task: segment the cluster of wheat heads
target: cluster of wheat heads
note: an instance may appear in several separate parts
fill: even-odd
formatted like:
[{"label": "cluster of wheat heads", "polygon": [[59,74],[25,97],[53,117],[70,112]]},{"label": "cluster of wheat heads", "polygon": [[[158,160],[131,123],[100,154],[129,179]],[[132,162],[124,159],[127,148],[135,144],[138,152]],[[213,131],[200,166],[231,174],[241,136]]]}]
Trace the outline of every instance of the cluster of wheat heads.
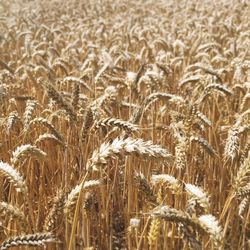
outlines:
[{"label": "cluster of wheat heads", "polygon": [[75,249],[231,249],[248,249],[250,245],[250,136],[250,35],[249,2],[241,0],[213,1],[198,0],[184,1],[158,1],[58,0],[10,1],[0,2],[0,230],[0,249],[18,248]]}]

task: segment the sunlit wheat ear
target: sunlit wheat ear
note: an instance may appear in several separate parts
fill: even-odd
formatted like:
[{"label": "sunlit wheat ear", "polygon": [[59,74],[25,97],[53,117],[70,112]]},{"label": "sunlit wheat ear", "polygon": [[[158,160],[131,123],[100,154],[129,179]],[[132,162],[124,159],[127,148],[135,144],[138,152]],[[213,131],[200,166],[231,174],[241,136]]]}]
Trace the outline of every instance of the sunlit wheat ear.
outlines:
[{"label": "sunlit wheat ear", "polygon": [[7,134],[9,134],[11,130],[18,121],[20,121],[20,118],[17,112],[18,111],[12,111],[9,115],[7,119],[6,124]]},{"label": "sunlit wheat ear", "polygon": [[27,130],[29,126],[29,123],[32,118],[32,115],[34,110],[37,105],[38,104],[36,100],[28,100],[26,104],[26,106],[24,114],[24,130]]},{"label": "sunlit wheat ear", "polygon": [[64,138],[59,131],[55,128],[53,124],[51,124],[48,120],[41,117],[37,117],[32,120],[31,119],[30,126],[37,125],[41,125],[50,130],[50,132],[62,142],[65,142],[65,139]]},{"label": "sunlit wheat ear", "polygon": [[14,152],[12,154],[11,163],[15,166],[19,164],[20,162],[24,157],[31,156],[38,160],[43,160],[46,158],[47,154],[43,151],[37,147],[29,144],[25,144],[25,145],[18,146]]},{"label": "sunlit wheat ear", "polygon": [[179,169],[184,169],[186,164],[186,157],[187,151],[189,147],[189,145],[188,140],[184,137],[185,138],[180,138],[177,143],[175,147],[175,160],[176,168]]},{"label": "sunlit wheat ear", "polygon": [[[65,201],[64,208],[64,213],[68,214],[70,211],[72,207],[74,207],[77,201],[79,194],[81,190],[81,185],[76,185],[71,191],[68,195]],[[83,186],[83,189],[93,188],[98,186],[102,184],[104,182],[101,180],[88,180],[90,181],[86,181]]]},{"label": "sunlit wheat ear", "polygon": [[53,205],[46,217],[45,220],[44,226],[43,227],[45,231],[50,232],[51,232],[56,229],[57,225],[56,226],[57,221],[63,213],[63,211],[65,203],[65,194],[61,189],[56,195],[53,200]]},{"label": "sunlit wheat ear", "polygon": [[10,238],[1,243],[0,248],[1,250],[5,250],[9,248],[23,246],[21,247],[28,246],[44,246],[49,243],[51,242],[55,242],[56,240],[52,234],[50,233],[36,233],[34,234],[14,236]]},{"label": "sunlit wheat ear", "polygon": [[206,151],[206,153],[207,151],[209,155],[214,156],[216,155],[216,152],[215,151],[209,143],[204,138],[193,136],[191,136],[190,139],[191,142],[195,142],[202,146]]},{"label": "sunlit wheat ear", "polygon": [[153,191],[151,187],[143,174],[140,172],[141,173],[136,173],[134,179],[135,177],[135,182],[138,189],[140,193],[144,195],[146,200],[149,202],[152,202],[154,204],[158,204],[156,196]]},{"label": "sunlit wheat ear", "polygon": [[98,170],[98,168],[107,164],[108,160],[116,157],[120,155],[133,154],[137,154],[135,155],[142,156],[152,158],[171,158],[171,154],[169,154],[167,150],[158,145],[153,144],[151,141],[144,141],[141,139],[134,139],[129,137],[125,139],[120,138],[116,138],[112,143],[105,143],[101,144],[99,150],[95,150],[92,155],[92,156],[88,161],[87,165],[87,169],[91,169]]},{"label": "sunlit wheat ear", "polygon": [[24,194],[28,193],[27,192],[27,187],[25,182],[23,178],[19,172],[17,170],[7,163],[5,163],[1,161],[0,164],[0,175],[4,176],[5,177],[12,183],[13,183],[14,187],[16,188],[17,192],[21,192]]},{"label": "sunlit wheat ear", "polygon": [[207,215],[203,215],[199,217],[199,221],[204,229],[210,236],[211,238],[217,246],[222,246],[223,242],[223,234],[222,229],[217,220],[213,215],[209,214]]},{"label": "sunlit wheat ear", "polygon": [[250,126],[248,125],[244,125],[240,126],[236,126],[230,129],[229,129],[227,138],[224,150],[224,157],[227,159],[234,159],[238,156],[239,152],[240,142],[240,135],[245,133],[249,131],[250,130]]},{"label": "sunlit wheat ear", "polygon": [[151,178],[151,184],[154,186],[158,184],[164,184],[175,192],[181,192],[182,189],[180,181],[178,180],[174,177],[170,175],[164,174],[159,174],[157,175],[152,175]]},{"label": "sunlit wheat ear", "polygon": [[240,198],[242,199],[250,194],[250,155],[247,156],[249,157],[245,159],[243,163],[240,167],[234,179],[233,184],[233,193],[236,198]]},{"label": "sunlit wheat ear", "polygon": [[185,189],[187,192],[190,198],[193,199],[198,202],[198,204],[202,207],[207,210],[210,206],[210,203],[209,198],[206,192],[200,187],[194,186],[196,185],[189,184],[185,184]]},{"label": "sunlit wheat ear", "polygon": [[233,128],[228,131],[228,138],[227,138],[224,150],[224,157],[233,159],[237,156],[239,149],[239,133],[238,128]]},{"label": "sunlit wheat ear", "polygon": [[44,133],[46,134],[39,135],[39,136],[35,142],[35,144],[39,144],[41,142],[48,140],[53,141],[65,147],[66,145],[63,141],[59,140],[58,137],[57,138],[54,134]]},{"label": "sunlit wheat ear", "polygon": [[193,77],[188,77],[181,80],[180,81],[178,84],[180,88],[184,87],[186,84],[190,83],[194,84],[192,83],[197,83],[200,79],[202,77],[198,76],[191,76]]}]

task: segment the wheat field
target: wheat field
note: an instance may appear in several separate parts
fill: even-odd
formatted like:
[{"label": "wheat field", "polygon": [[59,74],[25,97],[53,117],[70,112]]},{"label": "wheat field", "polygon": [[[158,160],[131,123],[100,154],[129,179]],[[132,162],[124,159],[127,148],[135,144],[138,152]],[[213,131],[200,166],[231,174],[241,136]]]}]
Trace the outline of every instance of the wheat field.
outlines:
[{"label": "wheat field", "polygon": [[250,249],[250,70],[250,2],[241,0],[192,0],[188,1],[118,0],[33,0],[2,0],[0,4],[0,209],[0,250],[4,249],[135,250],[223,249],[240,250]]}]

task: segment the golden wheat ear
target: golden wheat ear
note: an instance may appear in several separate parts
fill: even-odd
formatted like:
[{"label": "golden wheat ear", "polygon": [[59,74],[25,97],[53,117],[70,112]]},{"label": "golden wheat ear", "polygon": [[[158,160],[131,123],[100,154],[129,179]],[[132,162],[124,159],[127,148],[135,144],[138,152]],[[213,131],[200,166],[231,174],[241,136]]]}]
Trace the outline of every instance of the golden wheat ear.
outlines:
[{"label": "golden wheat ear", "polygon": [[210,202],[208,194],[200,187],[198,187],[192,184],[185,184],[185,189],[188,194],[190,200],[195,201],[202,207],[206,210],[208,210],[210,207]]},{"label": "golden wheat ear", "polygon": [[56,195],[53,200],[53,204],[52,207],[49,212],[45,218],[44,226],[43,227],[44,231],[49,232],[53,232],[56,228],[57,230],[57,224],[56,224],[58,220],[63,213],[63,209],[65,204],[65,198],[66,200],[65,193],[61,189]]},{"label": "golden wheat ear", "polygon": [[25,216],[23,212],[18,207],[8,203],[4,202],[0,202],[0,215],[4,215],[7,220],[11,219],[18,220],[22,228],[22,232],[23,230],[25,232],[27,229],[27,221]]},{"label": "golden wheat ear", "polygon": [[25,144],[25,145],[18,146],[14,152],[13,151],[11,161],[14,166],[17,166],[23,158],[28,157],[26,156],[31,156],[39,160],[44,160],[47,155],[46,153],[37,147],[29,144]]},{"label": "golden wheat ear", "polygon": [[65,140],[63,136],[50,121],[44,118],[40,117],[38,117],[34,118],[34,119],[30,121],[29,127],[35,126],[38,127],[40,125],[48,129],[49,129],[50,132],[59,140],[64,143],[65,143]]},{"label": "golden wheat ear", "polygon": [[146,179],[144,175],[140,172],[141,173],[136,173],[134,178],[135,180],[136,185],[140,193],[144,195],[146,200],[154,204],[157,204],[158,206],[157,198],[152,189],[149,182]]},{"label": "golden wheat ear", "polygon": [[135,154],[139,156],[143,156],[145,157],[157,159],[157,158],[168,159],[172,157],[170,153],[165,149],[158,145],[153,144],[151,141],[144,141],[141,139],[134,139],[129,137],[125,139],[121,138],[117,138],[111,143],[105,143],[101,144],[100,149],[93,152],[92,157],[88,160],[87,167],[89,169],[93,169],[97,170],[99,166],[102,166],[107,164],[108,159],[111,159],[119,155],[131,154]]},{"label": "golden wheat ear", "polygon": [[[68,195],[65,201],[64,207],[64,211],[66,215],[67,214],[71,212],[72,208],[76,205],[79,195],[79,194],[81,190],[81,185],[76,185],[71,191]],[[102,184],[102,180],[89,180],[84,183],[83,188],[85,190],[96,187]]]},{"label": "golden wheat ear", "polygon": [[68,103],[62,96],[55,88],[52,84],[48,83],[46,83],[45,87],[47,91],[48,96],[53,99],[56,103],[64,109],[66,109],[65,110],[71,119],[71,120],[76,121],[77,119],[77,115],[72,104]]},{"label": "golden wheat ear", "polygon": [[233,184],[233,193],[236,198],[244,198],[250,195],[250,154],[244,161],[241,165],[234,179]]},{"label": "golden wheat ear", "polygon": [[168,206],[159,206],[152,210],[150,214],[154,218],[159,218],[172,222],[178,223],[186,227],[190,226],[192,229],[196,230],[200,233],[202,234],[206,233],[210,235],[211,239],[215,242],[215,244],[221,247],[223,243],[223,236],[222,229],[217,220],[213,215],[209,214],[200,216],[198,218],[193,216],[193,217],[190,216],[186,213],[182,211],[172,208]]},{"label": "golden wheat ear", "polygon": [[100,128],[111,127],[115,127],[130,133],[137,132],[138,130],[137,126],[129,122],[121,120],[122,119],[110,118],[106,118],[98,121],[95,125],[95,126],[97,129]]},{"label": "golden wheat ear", "polygon": [[10,133],[12,129],[17,123],[21,121],[20,117],[19,116],[17,111],[12,111],[7,118],[6,123],[7,134],[11,134]]},{"label": "golden wheat ear", "polygon": [[11,184],[12,182],[14,186],[17,191],[17,192],[21,192],[24,194],[26,194],[28,189],[23,177],[16,169],[7,163],[5,163],[1,161],[0,164],[0,174],[8,179]]},{"label": "golden wheat ear", "polygon": [[33,111],[34,113],[35,108],[38,104],[39,103],[35,100],[28,100],[27,99],[26,106],[23,119],[24,119],[24,130],[27,131],[29,126],[30,120],[31,122]]}]

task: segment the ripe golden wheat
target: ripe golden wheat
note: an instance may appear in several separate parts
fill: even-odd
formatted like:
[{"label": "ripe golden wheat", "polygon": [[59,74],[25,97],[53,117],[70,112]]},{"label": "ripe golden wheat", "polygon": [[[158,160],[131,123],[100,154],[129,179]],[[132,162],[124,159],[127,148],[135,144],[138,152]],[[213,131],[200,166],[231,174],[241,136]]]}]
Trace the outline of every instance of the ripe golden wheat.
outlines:
[{"label": "ripe golden wheat", "polygon": [[139,250],[184,249],[250,249],[250,88],[250,3],[245,0],[192,0],[188,1],[118,0],[49,0],[6,0],[0,2],[0,200],[0,249],[24,249],[35,248],[80,250],[119,249]]}]

